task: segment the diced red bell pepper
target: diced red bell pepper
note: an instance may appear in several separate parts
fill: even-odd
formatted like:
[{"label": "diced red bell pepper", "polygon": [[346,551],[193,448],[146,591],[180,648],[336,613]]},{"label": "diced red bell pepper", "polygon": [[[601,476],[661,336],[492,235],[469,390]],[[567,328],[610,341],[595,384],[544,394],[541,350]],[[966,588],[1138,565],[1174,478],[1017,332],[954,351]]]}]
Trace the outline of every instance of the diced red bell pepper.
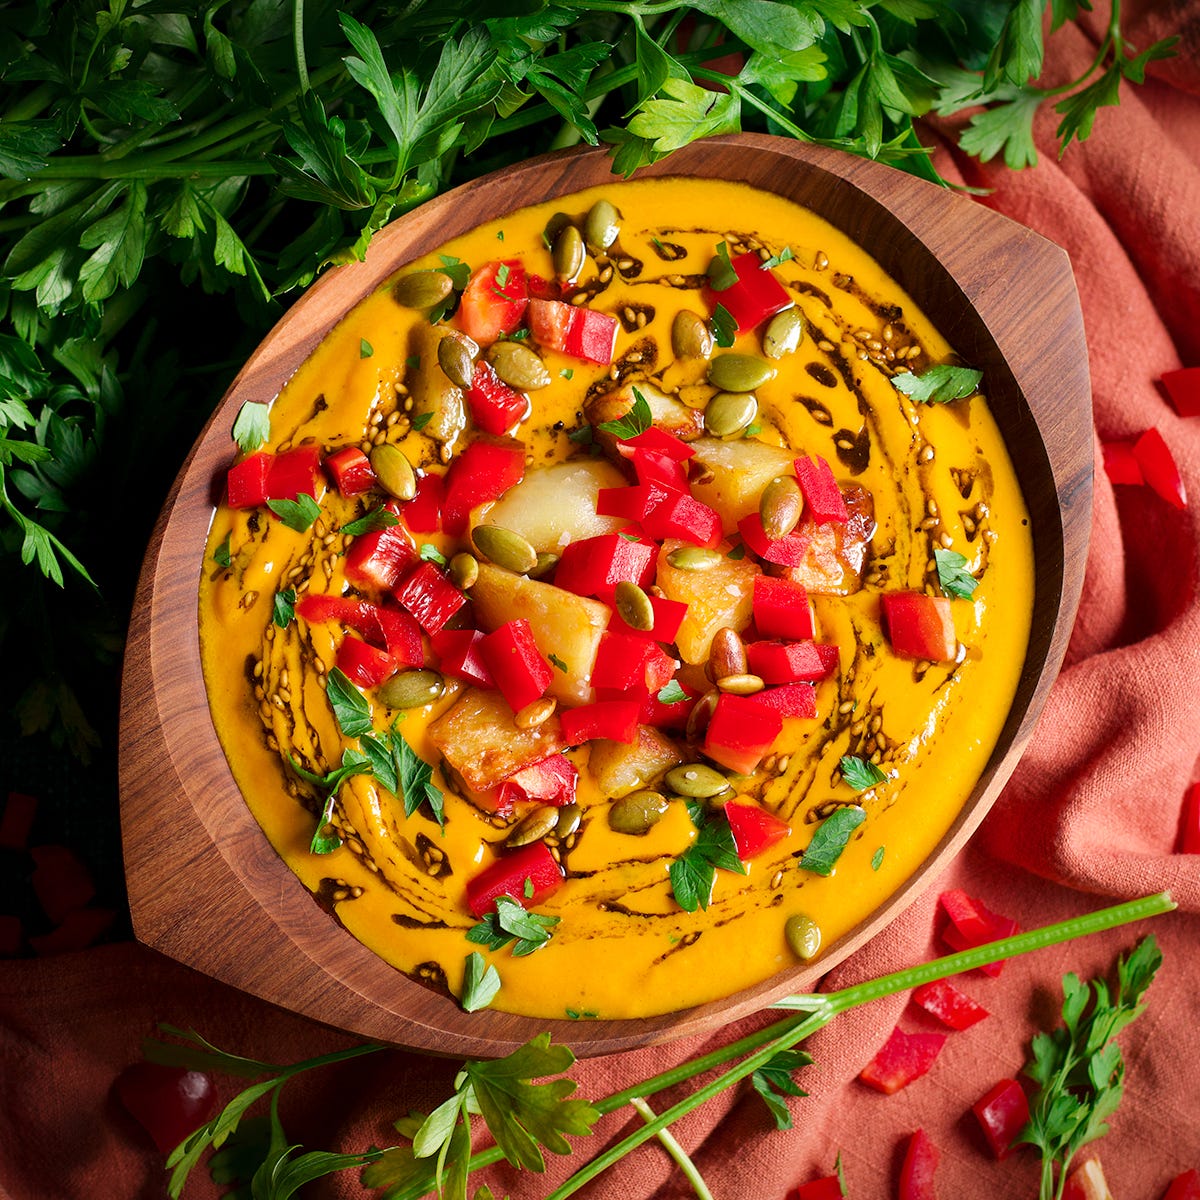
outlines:
[{"label": "diced red bell pepper", "polygon": [[320,464],[320,451],[315,445],[307,445],[273,456],[266,479],[266,499],[281,499],[294,500],[302,493],[317,498],[316,480]]},{"label": "diced red bell pepper", "polygon": [[606,365],[612,363],[619,326],[616,317],[582,306],[569,305],[558,300],[533,298],[529,303],[528,319],[532,340],[543,348],[555,350],[578,359]]},{"label": "diced red bell pepper", "polygon": [[787,684],[816,681],[827,677],[837,668],[840,652],[835,644],[807,641],[788,642],[772,640],[750,642],[746,648],[749,670],[768,684]]},{"label": "diced red bell pepper", "polygon": [[567,286],[557,280],[549,280],[535,273],[527,274],[527,288],[530,298],[551,299],[562,300]]},{"label": "diced red bell pepper", "polygon": [[1030,1114],[1027,1098],[1019,1082],[1013,1079],[1002,1079],[972,1106],[972,1110],[979,1123],[992,1152],[997,1159],[1003,1159],[1012,1150],[1014,1141],[1029,1120]]},{"label": "diced red bell pepper", "polygon": [[683,462],[694,456],[694,449],[676,436],[656,426],[652,426],[630,438],[618,440],[616,448],[623,457],[634,459],[639,451],[645,451],[653,454],[670,458],[677,462]]},{"label": "diced red bell pepper", "polygon": [[970,945],[981,945],[992,939],[993,924],[985,914],[986,910],[981,903],[961,889],[951,889],[939,894],[938,902],[940,907]]},{"label": "diced red bell pepper", "polygon": [[796,641],[812,640],[816,636],[812,608],[805,587],[789,580],[760,574],[755,576],[753,586],[753,610],[755,627],[762,637]]},{"label": "diced red bell pepper", "polygon": [[137,1062],[126,1068],[116,1079],[114,1089],[122,1104],[149,1134],[160,1152],[168,1154],[210,1118],[216,1108],[217,1092],[212,1078],[206,1073],[186,1068],[147,1062]]},{"label": "diced red bell pepper", "polygon": [[940,1156],[939,1151],[923,1130],[918,1129],[912,1136],[907,1147],[901,1170],[899,1193],[899,1200],[936,1200],[935,1175]]},{"label": "diced red bell pepper", "polygon": [[778,711],[781,716],[814,719],[817,715],[817,709],[814,684],[809,683],[797,683],[765,687],[761,691],[753,693],[749,698],[760,705]]},{"label": "diced red bell pepper", "polygon": [[[471,913],[477,918],[482,918],[493,909],[498,896],[507,896],[526,908],[535,906],[557,889],[563,881],[563,872],[544,842],[539,840],[506,854],[466,883],[466,902]],[[526,895],[526,880],[532,884],[532,895]]]},{"label": "diced red bell pepper", "polygon": [[893,651],[901,657],[946,662],[954,661],[957,654],[957,637],[955,632],[950,598],[942,596],[932,596],[916,592],[884,593],[881,599],[884,627]]},{"label": "diced red bell pepper", "polygon": [[452,630],[443,630],[431,638],[433,649],[438,656],[440,669],[444,672],[483,688],[491,688],[496,686],[490,671],[482,656],[479,646],[485,636],[482,631],[474,629]]},{"label": "diced red bell pepper", "polygon": [[687,603],[650,594],[649,598],[654,617],[653,627],[646,631],[634,629],[614,610],[609,622],[608,629],[613,632],[634,634],[641,637],[664,643],[673,643],[687,609]]},{"label": "diced red bell pepper", "polygon": [[400,507],[400,514],[407,528],[414,532],[436,532],[441,528],[444,491],[444,480],[441,474],[429,472],[418,478],[415,496]]},{"label": "diced red bell pepper", "polygon": [[1160,377],[1163,386],[1180,416],[1189,417],[1200,416],[1200,367],[1191,367],[1166,372]]},{"label": "diced red bell pepper", "polygon": [[683,699],[665,703],[659,697],[659,693],[651,692],[642,704],[639,716],[639,723],[661,729],[673,728],[683,728],[686,724],[688,716],[697,698],[697,694],[680,685],[685,694]]},{"label": "diced red bell pepper", "polygon": [[1075,1167],[1067,1179],[1061,1194],[1062,1200],[1113,1200],[1099,1159],[1093,1158]]},{"label": "diced red bell pepper", "polygon": [[30,852],[35,865],[30,880],[40,905],[48,918],[56,924],[61,923],[70,912],[86,907],[95,896],[95,887],[90,871],[74,851],[65,846],[48,844],[33,847]]},{"label": "diced red bell pepper", "polygon": [[755,702],[752,698],[723,693],[719,697],[706,731],[703,753],[714,761],[740,774],[752,774],[782,730],[782,717],[778,712]]},{"label": "diced red bell pepper", "polygon": [[1178,509],[1185,509],[1187,504],[1185,485],[1171,451],[1161,433],[1153,428],[1146,431],[1134,442],[1132,452],[1148,485],[1162,498]]},{"label": "diced red bell pepper", "polygon": [[296,605],[296,614],[309,623],[335,622],[358,633],[365,641],[388,652],[397,668],[423,665],[424,657],[420,629],[408,613],[398,608],[345,597],[319,593],[308,593]]},{"label": "diced red bell pepper", "polygon": [[[1187,854],[1200,854],[1200,783],[1194,783],[1185,794],[1180,841],[1180,852]],[[5,844],[1,839],[0,844]]]},{"label": "diced red bell pepper", "polygon": [[600,738],[631,744],[636,740],[640,705],[638,701],[604,700],[578,707],[562,710],[560,717],[564,737],[569,745],[576,746],[591,740]]},{"label": "diced red bell pepper", "polygon": [[[397,670],[424,665],[425,652],[420,628],[415,619],[403,609],[387,604],[377,606],[375,617],[381,631],[383,646],[391,657]],[[364,632],[365,639],[372,642],[372,637]]]},{"label": "diced red bell pepper", "polygon": [[683,462],[668,454],[646,449],[638,449],[629,458],[639,482],[645,484],[657,482],[666,484],[676,491],[685,491],[688,487],[688,479],[687,470]]},{"label": "diced red bell pepper", "polygon": [[597,495],[596,510],[599,515],[618,517],[625,520],[642,524],[650,511],[666,498],[671,489],[668,482],[656,479],[648,479],[638,484],[599,489]]},{"label": "diced red bell pepper", "polygon": [[24,936],[22,923],[19,917],[0,913],[0,958],[17,956],[20,951]]},{"label": "diced red bell pepper", "polygon": [[932,1066],[949,1036],[941,1033],[907,1033],[897,1026],[869,1064],[860,1073],[859,1078],[867,1085],[885,1094],[892,1094],[924,1075]]},{"label": "diced red bell pepper", "polygon": [[962,992],[947,980],[937,980],[917,987],[911,997],[913,1003],[935,1017],[948,1027],[961,1031],[967,1029],[990,1015],[987,1009]]},{"label": "diced red bell pepper", "polygon": [[347,636],[342,641],[338,649],[335,665],[358,687],[367,688],[377,687],[396,672],[396,663],[386,650],[373,646],[357,637]]},{"label": "diced red bell pepper", "polygon": [[1200,1200],[1200,1172],[1192,1168],[1173,1179],[1162,1200]]},{"label": "diced red bell pepper", "polygon": [[842,493],[827,461],[820,456],[812,457],[801,457],[794,460],[794,469],[797,482],[804,497],[807,513],[818,525],[830,522],[846,523],[849,519],[849,513]]},{"label": "diced red bell pepper", "polygon": [[357,587],[373,589],[382,592],[392,589],[400,578],[417,560],[417,554],[407,531],[399,524],[355,536],[344,557],[344,576]]},{"label": "diced red bell pepper", "polygon": [[527,320],[532,341],[542,348],[565,353],[567,333],[574,315],[574,306],[562,302],[561,298],[535,297],[531,298],[527,312]]},{"label": "diced red bell pepper", "polygon": [[502,435],[509,431],[528,416],[530,409],[529,398],[524,394],[517,391],[501,380],[490,363],[482,359],[474,364],[470,386],[464,393],[473,421],[477,427],[492,435]]},{"label": "diced red bell pepper", "polygon": [[743,861],[747,861],[764,852],[791,833],[791,827],[773,814],[756,805],[731,802],[724,804],[724,812],[729,822],[738,858]]},{"label": "diced red bell pepper", "polygon": [[497,800],[502,810],[518,801],[535,801],[541,804],[560,806],[573,802],[577,789],[579,774],[574,764],[561,753],[555,753],[540,762],[527,766],[500,783]]},{"label": "diced red bell pepper", "polygon": [[257,507],[265,503],[267,496],[267,480],[273,456],[266,451],[257,451],[233,466],[227,474],[227,502],[231,508],[237,509]]},{"label": "diced red bell pepper", "polygon": [[[953,919],[940,931],[941,938],[950,949],[957,951],[968,950],[1015,934],[1019,928],[1016,920],[992,912],[979,899],[964,897],[971,905],[972,918],[959,917],[963,922],[961,926]],[[1004,960],[985,965],[979,969],[991,977],[998,976],[1002,970]]]},{"label": "diced red bell pepper", "polygon": [[45,956],[82,950],[94,944],[112,925],[116,917],[115,911],[105,908],[88,907],[70,911],[58,926],[47,934],[30,936],[27,941],[37,956]]},{"label": "diced red bell pepper", "polygon": [[726,289],[709,293],[713,308],[720,303],[733,317],[740,333],[754,328],[767,318],[791,306],[793,300],[769,268],[765,268],[757,253],[751,251],[736,257],[731,262],[737,281]]},{"label": "diced red bell pepper", "polygon": [[553,669],[537,648],[529,621],[523,617],[506,622],[490,633],[486,634],[479,644],[479,651],[500,691],[515,713],[539,698],[545,693],[553,678]]},{"label": "diced red bell pepper", "polygon": [[461,298],[457,316],[458,322],[463,331],[482,347],[490,345],[503,335],[513,332],[521,322],[529,302],[525,269],[519,260],[491,261],[473,272]]},{"label": "diced red bell pepper", "polygon": [[523,478],[525,471],[525,447],[522,442],[509,438],[478,437],[453,459],[446,473],[442,509],[442,522],[445,532],[455,537],[461,537],[466,531],[470,511],[479,505],[497,499]]},{"label": "diced red bell pepper", "polygon": [[651,542],[628,537],[620,533],[611,533],[571,542],[564,548],[555,572],[554,581],[556,585],[579,595],[592,596],[611,602],[618,582],[631,581],[644,588],[653,580],[658,548]]},{"label": "diced red bell pepper", "polygon": [[326,456],[323,467],[341,496],[353,496],[368,490],[377,484],[377,477],[366,454],[358,446],[346,446]]},{"label": "diced red bell pepper", "polygon": [[657,643],[643,636],[606,631],[601,637],[591,678],[594,687],[612,689],[624,692],[657,692],[672,678],[679,665]]},{"label": "diced red bell pepper", "polygon": [[695,498],[689,492],[669,489],[665,498],[650,509],[642,523],[647,533],[658,540],[676,539],[709,549],[715,548],[722,539],[722,526],[720,517],[714,509]]},{"label": "diced red bell pepper", "polygon": [[447,623],[466,603],[465,595],[452,584],[442,571],[429,562],[420,562],[395,589],[394,596],[416,620],[423,630],[431,635],[443,629]]},{"label": "diced red bell pepper", "polygon": [[764,530],[759,512],[752,512],[738,522],[738,529],[747,547],[762,560],[785,566],[799,566],[804,562],[811,540],[808,536],[795,529],[784,537],[776,540],[769,539]]},{"label": "diced red bell pepper", "polygon": [[1134,456],[1132,444],[1126,441],[1102,442],[1103,461],[1105,472],[1110,482],[1115,485],[1143,485],[1145,481],[1140,465]]},{"label": "diced red bell pepper", "polygon": [[7,796],[5,808],[0,820],[0,846],[15,849],[24,849],[28,844],[28,839],[36,813],[38,801],[33,796],[11,790]]},{"label": "diced red bell pepper", "polygon": [[784,1200],[842,1200],[847,1195],[837,1174],[813,1180],[789,1190]]}]

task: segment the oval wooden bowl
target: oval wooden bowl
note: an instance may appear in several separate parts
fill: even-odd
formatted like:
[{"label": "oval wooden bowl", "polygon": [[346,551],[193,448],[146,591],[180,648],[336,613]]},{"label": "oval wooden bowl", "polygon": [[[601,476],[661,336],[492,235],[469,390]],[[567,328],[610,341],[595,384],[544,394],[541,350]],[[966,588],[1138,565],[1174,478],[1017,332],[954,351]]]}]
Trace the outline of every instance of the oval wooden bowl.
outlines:
[{"label": "oval wooden bowl", "polygon": [[323,277],[280,321],[236,378],[185,462],[156,526],[143,567],[129,632],[123,678],[120,773],[126,872],[134,929],[139,940],[204,973],[286,1008],[358,1034],[428,1052],[479,1057],[507,1054],[544,1029],[582,1055],[608,1053],[713,1029],[814,982],[898,915],[969,838],[1008,777],[1029,738],[1066,648],[1082,582],[1091,508],[1092,444],[1089,383],[1080,309],[1067,254],[1046,240],[973,202],[881,165],[824,149],[759,135],[735,135],[693,144],[641,174],[731,178],[780,194],[814,210],[868,249],[934,321],[965,360],[986,371],[990,401],[1016,464],[1033,522],[1037,583],[1031,643],[1013,708],[987,770],[957,820],[928,861],[889,901],[813,965],[796,969],[717,1003],[645,1020],[554,1021],[486,1011],[466,1015],[454,1001],[406,978],[358,943],[316,905],[274,851],[239,795],[210,720],[199,659],[196,598],[203,548],[214,507],[213,484],[231,463],[231,423],[245,400],[269,401],[339,318],[404,263],[489,218],[611,179],[609,158],[586,149],[541,157],[458,188],[387,227],[374,238],[365,262],[340,268]]}]

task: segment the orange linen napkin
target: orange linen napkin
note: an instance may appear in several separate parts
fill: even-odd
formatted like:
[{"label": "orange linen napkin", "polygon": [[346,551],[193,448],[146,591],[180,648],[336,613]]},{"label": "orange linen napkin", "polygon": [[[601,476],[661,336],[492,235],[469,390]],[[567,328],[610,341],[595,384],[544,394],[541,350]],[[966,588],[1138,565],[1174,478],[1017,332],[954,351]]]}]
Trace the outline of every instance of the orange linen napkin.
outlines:
[{"label": "orange linen napkin", "polygon": [[[1195,1032],[1200,1026],[1200,856],[1175,854],[1183,795],[1200,753],[1200,615],[1196,559],[1200,530],[1200,420],[1177,417],[1155,384],[1165,370],[1200,364],[1200,3],[1151,6],[1131,35],[1139,48],[1172,28],[1186,31],[1179,58],[1152,67],[1155,79],[1100,113],[1093,138],[1056,162],[1052,112],[1038,118],[1039,167],[1015,175],[941,151],[943,170],[991,191],[983,201],[1068,249],[1079,285],[1091,354],[1097,440],[1095,518],[1084,595],[1067,662],[1025,760],[969,849],[905,916],[829,976],[826,987],[839,987],[920,961],[940,951],[931,938],[937,892],[958,885],[1028,928],[1128,897],[1170,888],[1183,910],[1152,923],[1166,957],[1145,1015],[1122,1037],[1128,1063],[1126,1095],[1108,1136],[1095,1145],[1117,1200],[1158,1200],[1172,1176],[1200,1164],[1200,1120]],[[937,1183],[942,1200],[1015,1200],[1037,1194],[1037,1157],[1028,1149],[994,1162],[968,1110],[998,1079],[1019,1073],[1033,1030],[1056,1024],[1063,970],[1087,976],[1106,969],[1144,930],[1125,930],[1012,961],[995,980],[973,973],[958,982],[993,1014],[968,1031],[952,1034],[931,1073],[890,1098],[868,1090],[855,1078],[899,1020],[911,1031],[931,1027],[898,996],[848,1014],[809,1042],[816,1063],[801,1076],[810,1096],[790,1102],[796,1128],[777,1133],[756,1095],[726,1094],[683,1121],[674,1130],[721,1200],[782,1200],[789,1187],[831,1170],[840,1150],[852,1200],[894,1198],[906,1138],[921,1127],[942,1151]],[[199,1030],[224,1049],[282,1063],[350,1044],[350,1039],[207,980],[136,945],[116,945],[51,960],[9,962],[0,969],[0,1188],[16,1200],[119,1200],[165,1196],[162,1160],[110,1093],[112,1082],[159,1020]],[[284,1124],[310,1148],[353,1150],[394,1141],[389,1121],[412,1108],[428,1109],[450,1093],[455,1065],[391,1050],[302,1080],[285,1095]],[[1193,505],[1179,513],[1145,489],[1110,487],[1099,463],[1099,440],[1134,436],[1150,426],[1161,430],[1183,473]],[[598,1098],[763,1023],[765,1014],[710,1038],[577,1065],[581,1094]],[[660,1148],[652,1142],[582,1192],[591,1199],[674,1200],[694,1193]],[[553,1161],[546,1177],[495,1169],[488,1177],[497,1196],[537,1200],[589,1156],[637,1124],[631,1112],[606,1118],[568,1161]],[[1048,76],[1063,80],[1078,76],[1094,54],[1099,22],[1091,33],[1067,28],[1053,39]],[[353,1173],[311,1187],[313,1197],[364,1196]],[[201,1169],[185,1194],[199,1199],[216,1193]],[[682,1092],[654,1100],[660,1109]]]}]

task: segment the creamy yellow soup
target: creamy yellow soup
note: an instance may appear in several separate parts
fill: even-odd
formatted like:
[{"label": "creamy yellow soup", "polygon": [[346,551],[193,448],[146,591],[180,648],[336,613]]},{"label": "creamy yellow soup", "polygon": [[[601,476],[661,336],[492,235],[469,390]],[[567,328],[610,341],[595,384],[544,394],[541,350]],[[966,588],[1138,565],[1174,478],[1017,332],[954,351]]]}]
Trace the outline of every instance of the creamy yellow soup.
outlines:
[{"label": "creamy yellow soup", "polygon": [[[756,389],[758,415],[737,440],[826,458],[843,489],[868,495],[874,526],[859,566],[823,592],[810,587],[818,640],[838,646],[839,668],[816,686],[817,717],[785,719],[781,736],[751,776],[728,775],[736,798],[777,816],[791,831],[738,873],[718,869],[707,906],[685,912],[672,894],[669,868],[698,837],[687,807],[656,779],[645,785],[666,793],[666,814],[639,836],[615,831],[607,819],[617,797],[597,786],[588,765],[595,744],[566,750],[580,771],[577,827],[546,839],[566,878],[535,910],[558,920],[547,943],[521,958],[468,940],[467,881],[506,853],[506,841],[532,804],[503,817],[483,811],[444,770],[428,729],[460,702],[467,686],[447,675],[438,701],[398,714],[365,689],[376,730],[396,729],[427,763],[444,795],[444,827],[425,804],[412,813],[368,773],[350,776],[336,792],[331,824],[341,848],[319,855],[309,849],[325,795],[291,768],[325,776],[359,743],[341,732],[325,689],[344,631],[336,622],[272,621],[278,593],[355,595],[342,570],[351,538],[338,531],[387,498],[376,492],[345,499],[330,487],[319,495],[320,515],[307,533],[291,530],[264,509],[216,510],[199,591],[202,655],[213,719],[237,783],[272,844],[312,895],[352,936],[399,969],[459,997],[468,954],[480,952],[502,980],[492,1007],[542,1017],[630,1018],[673,1011],[729,995],[798,963],[784,927],[793,915],[810,919],[826,948],[869,915],[913,873],[948,830],[984,768],[1006,717],[1025,655],[1034,587],[1027,513],[1005,447],[982,394],[947,404],[915,404],[892,385],[894,374],[957,361],[947,342],[868,254],[825,221],[781,198],[734,184],[668,178],[607,185],[493,220],[403,269],[402,275],[458,259],[473,269],[495,259],[520,259],[531,274],[555,278],[544,229],[557,211],[579,226],[597,198],[620,209],[619,237],[608,250],[589,253],[569,295],[620,320],[612,366],[538,349],[552,382],[530,393],[531,413],[510,432],[526,446],[527,477],[564,460],[596,461],[580,430],[634,385],[696,414],[697,456],[719,464],[731,443],[703,433],[703,412],[717,390],[707,382],[708,360],[674,357],[671,328],[681,308],[710,318],[704,275],[718,247],[783,259],[773,269],[806,323],[800,346],[772,362],[776,375]],[[440,471],[473,438],[471,427],[412,419],[447,393],[426,311],[400,306],[389,284],[348,313],[272,402],[267,450],[397,444],[418,473]],[[933,559],[937,546],[960,553],[979,584],[971,597],[951,600],[958,645],[954,662],[916,661],[893,653],[881,620],[881,593],[908,590],[942,596]],[[823,819],[850,804],[866,813],[827,877],[798,864]],[[841,773],[847,754],[879,766],[885,781],[857,792]],[[681,681],[706,689],[704,656],[670,644]],[[727,511],[721,552],[753,574],[760,566],[739,544]],[[693,494],[715,506],[733,503],[704,469],[693,470]],[[412,540],[449,557],[465,544],[440,533],[415,533]],[[731,351],[761,357],[764,326],[738,335]],[[671,732],[680,758],[700,761],[699,744]],[[230,565],[213,561],[225,546]]]}]

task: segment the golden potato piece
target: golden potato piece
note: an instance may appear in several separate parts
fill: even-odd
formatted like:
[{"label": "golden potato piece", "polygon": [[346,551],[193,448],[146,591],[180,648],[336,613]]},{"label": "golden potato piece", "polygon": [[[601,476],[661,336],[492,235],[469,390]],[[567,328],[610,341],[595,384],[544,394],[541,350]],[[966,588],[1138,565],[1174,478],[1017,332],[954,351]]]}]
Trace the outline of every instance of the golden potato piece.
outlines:
[{"label": "golden potato piece", "polygon": [[694,496],[716,510],[720,516],[724,532],[728,534],[734,530],[741,519],[758,510],[763,490],[775,476],[793,473],[793,453],[756,440],[743,438],[727,441],[705,437],[691,444],[695,454],[693,460],[704,472],[692,480],[691,490]]},{"label": "golden potato piece", "polygon": [[590,745],[588,765],[598,787],[605,796],[615,799],[631,793],[652,783],[671,767],[682,761],[682,756],[677,746],[668,736],[651,726],[639,725],[637,739],[632,745],[604,739],[595,741]]},{"label": "golden potato piece", "polygon": [[684,662],[694,664],[707,661],[713,636],[724,625],[740,632],[749,625],[752,615],[754,578],[761,574],[760,566],[748,558],[732,559],[728,557],[730,544],[724,541],[717,549],[721,560],[706,570],[688,570],[672,566],[669,560],[670,552],[689,544],[675,540],[666,540],[659,551],[656,582],[667,598],[683,602],[689,606],[674,641]]}]

